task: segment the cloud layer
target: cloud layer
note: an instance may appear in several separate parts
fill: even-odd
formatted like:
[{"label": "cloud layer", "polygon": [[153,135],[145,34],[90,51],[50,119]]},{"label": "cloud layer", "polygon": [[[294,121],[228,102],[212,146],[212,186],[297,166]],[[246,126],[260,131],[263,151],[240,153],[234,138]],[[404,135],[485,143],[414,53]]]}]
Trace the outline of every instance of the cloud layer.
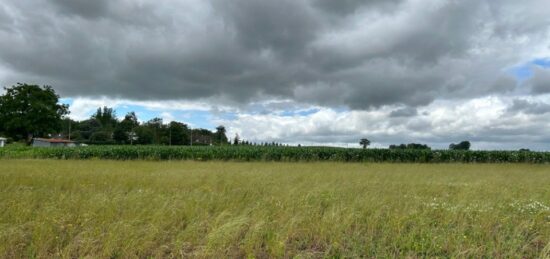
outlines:
[{"label": "cloud layer", "polygon": [[[463,136],[496,143],[490,136],[508,138],[525,129],[502,128],[503,120],[479,120],[478,136],[466,132],[472,127],[455,121],[471,121],[469,112],[459,113],[451,106],[432,111],[441,105],[467,104],[476,100],[505,99],[498,111],[535,128],[547,126],[539,120],[548,119],[548,103],[532,103],[550,93],[550,69],[546,66],[528,64],[531,75],[520,79],[514,69],[537,59],[550,57],[550,21],[546,0],[490,0],[340,0],[254,0],[208,0],[122,0],[118,1],[98,0],[5,0],[0,3],[0,82],[4,87],[21,81],[52,85],[61,95],[90,101],[86,107],[106,99],[160,105],[164,102],[200,104],[214,115],[225,112],[235,115],[237,120],[224,122],[232,125],[236,132],[250,130],[252,126],[265,127],[263,138],[269,139],[331,143],[366,135],[375,135],[385,142],[416,138],[436,140],[448,123]],[[296,128],[284,134],[275,132],[277,127],[290,127],[289,120],[297,120]],[[284,106],[286,114],[306,111],[307,115],[281,116],[275,106]],[[481,106],[493,118],[500,118],[496,110]],[[330,125],[331,118],[338,118],[341,128]],[[311,128],[299,129],[308,125],[320,129],[313,137]],[[327,116],[327,125],[319,122]],[[77,106],[75,113],[85,111]],[[528,131],[534,134],[547,134],[542,132]]]},{"label": "cloud layer", "polygon": [[[547,3],[543,0],[529,0],[520,4],[515,1],[454,1],[424,0],[360,1],[352,0],[338,1],[316,0],[246,1],[197,0],[175,1],[37,0],[25,1],[7,0],[0,4],[1,23],[0,32],[0,63],[10,71],[2,80],[6,83],[31,80],[52,84],[65,96],[115,96],[142,100],[211,98],[220,101],[239,103],[270,98],[291,99],[299,102],[327,106],[344,106],[360,110],[394,104],[416,106],[428,104],[437,99],[476,97],[494,93],[503,94],[514,91],[516,84],[505,68],[548,53],[549,18],[543,11]],[[533,83],[533,92],[547,92],[548,72],[543,71]]]}]

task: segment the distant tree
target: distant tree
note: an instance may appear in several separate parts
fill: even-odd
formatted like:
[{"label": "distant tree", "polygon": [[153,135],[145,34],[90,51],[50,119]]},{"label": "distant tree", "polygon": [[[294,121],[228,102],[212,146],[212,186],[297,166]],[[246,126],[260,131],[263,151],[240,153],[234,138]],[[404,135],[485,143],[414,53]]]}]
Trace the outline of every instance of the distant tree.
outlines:
[{"label": "distant tree", "polygon": [[222,145],[228,142],[228,139],[226,135],[226,129],[223,125],[219,125],[221,126],[216,127],[216,131],[214,134],[214,142],[219,145]]},{"label": "distant tree", "polygon": [[390,144],[389,149],[405,149],[422,150],[428,150],[432,149],[428,146],[424,144],[410,143],[409,144],[391,145]]},{"label": "distant tree", "polygon": [[95,144],[112,144],[112,137],[110,133],[106,131],[97,131],[92,134],[89,141]]},{"label": "distant tree", "polygon": [[125,131],[122,127],[118,127],[114,130],[113,135],[113,140],[118,144],[125,144],[130,142],[129,136],[127,131]]},{"label": "distant tree", "polygon": [[449,149],[452,150],[469,150],[471,145],[469,141],[463,141],[457,144],[455,144],[453,143],[449,145]]},{"label": "distant tree", "polygon": [[240,141],[239,135],[236,133],[233,141],[233,145],[239,145]]},{"label": "distant tree", "polygon": [[169,131],[169,144],[174,145],[187,145],[189,142],[188,128],[186,124],[174,121],[171,121],[168,127]]},{"label": "distant tree", "polygon": [[29,144],[33,136],[45,136],[50,133],[58,132],[61,129],[60,124],[63,116],[69,113],[67,105],[59,104],[59,97],[51,86],[43,86],[24,84],[19,83],[9,88],[5,88],[5,94],[0,97],[0,131],[3,131],[7,136],[16,140],[25,139]]},{"label": "distant tree", "polygon": [[153,134],[153,144],[161,144],[161,139],[162,139],[165,127],[164,127],[162,118],[155,117],[144,124],[144,126],[150,129]]},{"label": "distant tree", "polygon": [[145,145],[149,144],[153,144],[154,136],[154,135],[153,131],[149,128],[144,126],[141,126],[136,129],[136,143],[139,144]]},{"label": "distant tree", "polygon": [[371,143],[370,140],[369,140],[365,138],[364,138],[360,140],[359,144],[363,146],[363,149],[366,149],[370,144]]},{"label": "distant tree", "polygon": [[113,133],[113,138],[117,143],[122,144],[132,144],[136,137],[135,129],[139,126],[139,122],[135,113],[134,112],[130,112],[125,115],[123,120],[118,123]]},{"label": "distant tree", "polygon": [[117,123],[116,113],[113,108],[106,107],[106,106],[102,108],[98,108],[96,112],[91,118],[95,119],[100,122],[103,129],[106,130],[110,130],[114,129]]},{"label": "distant tree", "polygon": [[521,152],[530,152],[531,150],[530,149],[522,148],[518,150]]}]

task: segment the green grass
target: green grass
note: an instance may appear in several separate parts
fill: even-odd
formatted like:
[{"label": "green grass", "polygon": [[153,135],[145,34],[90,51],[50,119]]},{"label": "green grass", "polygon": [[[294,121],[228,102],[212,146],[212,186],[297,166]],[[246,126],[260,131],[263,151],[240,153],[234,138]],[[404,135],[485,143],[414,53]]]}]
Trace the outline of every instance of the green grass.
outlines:
[{"label": "green grass", "polygon": [[521,164],[355,164],[320,162],[311,163],[225,162],[160,162],[89,160],[0,160],[0,258],[51,257],[131,258],[136,257],[211,257],[215,258],[254,257],[258,258],[275,257],[446,257],[529,258],[550,256],[550,166]]}]

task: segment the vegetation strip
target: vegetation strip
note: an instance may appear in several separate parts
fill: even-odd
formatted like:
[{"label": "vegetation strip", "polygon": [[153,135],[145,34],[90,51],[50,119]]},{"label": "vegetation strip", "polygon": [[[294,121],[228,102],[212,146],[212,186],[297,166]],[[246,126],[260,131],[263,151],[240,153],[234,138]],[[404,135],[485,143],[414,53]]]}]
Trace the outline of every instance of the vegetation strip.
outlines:
[{"label": "vegetation strip", "polygon": [[247,161],[329,161],[352,162],[403,162],[426,163],[446,163],[450,162],[471,163],[550,163],[550,152],[510,151],[471,151],[449,150],[418,150],[396,149],[357,149],[326,147],[275,147],[253,146],[111,146],[96,146],[65,148],[35,148],[18,146],[0,149],[0,158],[36,158],[59,159],[99,159],[122,160],[195,160],[199,161],[218,160]]}]

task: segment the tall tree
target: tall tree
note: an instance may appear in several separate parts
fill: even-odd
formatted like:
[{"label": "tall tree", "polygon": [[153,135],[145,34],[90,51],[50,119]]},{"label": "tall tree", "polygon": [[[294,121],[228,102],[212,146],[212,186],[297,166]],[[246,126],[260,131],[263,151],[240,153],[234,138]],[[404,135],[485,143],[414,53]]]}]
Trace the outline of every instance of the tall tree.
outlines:
[{"label": "tall tree", "polygon": [[238,134],[236,133],[233,141],[233,145],[239,145],[240,143],[240,138]]},{"label": "tall tree", "polygon": [[168,140],[169,140],[168,144],[173,145],[185,145],[189,144],[189,137],[188,132],[189,132],[188,128],[186,124],[174,121],[173,121],[169,123],[168,128]]},{"label": "tall tree", "polygon": [[136,140],[136,135],[135,131],[139,124],[136,114],[133,112],[129,112],[124,118],[117,126],[113,134],[113,138],[117,143],[124,144],[126,143],[133,144],[134,140]]},{"label": "tall tree", "polygon": [[96,112],[92,117],[100,122],[104,130],[110,130],[114,129],[117,123],[116,113],[113,108],[110,108],[106,106],[102,108],[98,108]]},{"label": "tall tree", "polygon": [[363,146],[363,149],[366,149],[370,144],[371,143],[370,140],[369,140],[365,138],[364,138],[360,140],[359,144]]},{"label": "tall tree", "polygon": [[6,93],[0,97],[0,131],[4,131],[7,135],[17,140],[26,138],[27,144],[31,141],[33,136],[45,136],[50,133],[54,133],[60,130],[61,121],[63,116],[69,113],[67,105],[59,104],[59,97],[55,92],[51,86],[43,86],[24,84],[19,83],[9,88],[5,88]]},{"label": "tall tree", "polygon": [[228,143],[228,140],[226,134],[226,129],[223,125],[219,125],[221,126],[216,127],[215,138],[215,143],[219,145],[223,145]]}]

